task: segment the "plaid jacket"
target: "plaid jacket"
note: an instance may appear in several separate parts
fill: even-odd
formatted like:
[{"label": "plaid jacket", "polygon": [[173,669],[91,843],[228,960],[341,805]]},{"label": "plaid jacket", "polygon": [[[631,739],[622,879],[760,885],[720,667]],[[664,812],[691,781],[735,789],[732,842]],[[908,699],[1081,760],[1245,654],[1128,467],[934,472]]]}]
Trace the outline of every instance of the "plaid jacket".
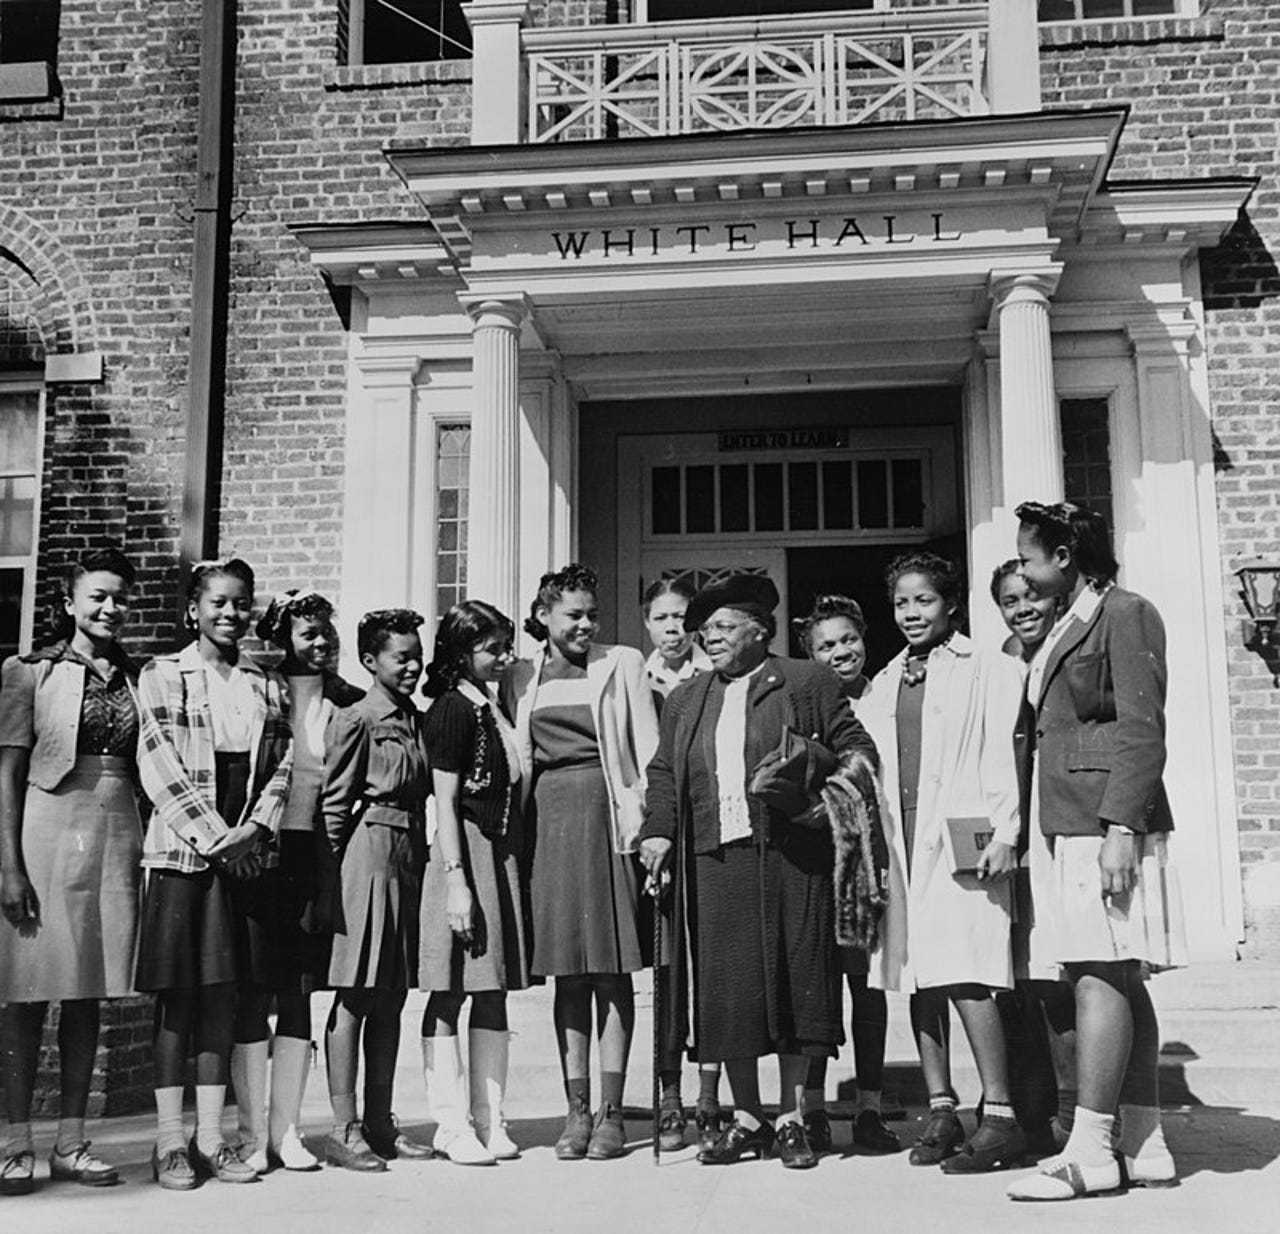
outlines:
[{"label": "plaid jacket", "polygon": [[[139,681],[140,734],[138,760],[141,784],[154,805],[144,844],[143,866],[195,874],[208,866],[201,854],[230,829],[216,810],[216,779],[213,734],[203,663],[195,642],[178,653],[156,657],[143,668]],[[274,842],[290,787],[292,764],[292,748],[287,691],[281,678],[242,656],[238,666],[250,674],[255,703],[250,757],[252,772],[245,812],[235,823],[249,821],[264,829]],[[275,859],[269,850],[268,865]]]}]

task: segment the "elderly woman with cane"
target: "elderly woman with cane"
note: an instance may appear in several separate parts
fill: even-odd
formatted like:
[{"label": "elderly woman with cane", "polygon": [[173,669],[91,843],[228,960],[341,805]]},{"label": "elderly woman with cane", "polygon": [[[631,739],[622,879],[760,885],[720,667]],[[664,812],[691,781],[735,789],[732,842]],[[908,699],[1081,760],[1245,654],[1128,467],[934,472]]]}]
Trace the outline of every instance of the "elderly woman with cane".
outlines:
[{"label": "elderly woman with cane", "polygon": [[[767,577],[739,574],[703,589],[689,606],[685,625],[701,633],[714,670],[678,687],[663,706],[658,752],[650,764],[640,858],[653,879],[671,865],[675,873],[673,963],[692,973],[692,1051],[698,1061],[723,1061],[732,1091],[737,1117],[698,1158],[705,1165],[723,1165],[776,1152],[787,1168],[809,1168],[817,1162],[804,1130],[802,1097],[810,1057],[834,1055],[843,1035],[836,940],[835,850],[827,819],[806,806],[817,779],[806,775],[797,809],[777,809],[778,798],[764,796],[759,771],[788,739],[801,740],[812,761],[824,752],[831,763],[874,759],[874,747],[843,700],[838,680],[828,668],[770,656],[779,593]],[[759,1090],[758,1059],[767,1053],[779,1056],[781,1091],[776,1128],[766,1124]],[[676,1047],[684,1042],[680,1000],[675,997],[665,1030]],[[697,871],[691,881],[682,876],[690,860]]]}]

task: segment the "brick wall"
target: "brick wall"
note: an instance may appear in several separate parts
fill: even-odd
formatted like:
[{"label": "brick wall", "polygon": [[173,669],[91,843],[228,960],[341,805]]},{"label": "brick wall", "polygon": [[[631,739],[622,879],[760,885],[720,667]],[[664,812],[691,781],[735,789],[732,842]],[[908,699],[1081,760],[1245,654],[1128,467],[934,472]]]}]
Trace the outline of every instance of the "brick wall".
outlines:
[{"label": "brick wall", "polygon": [[1224,244],[1203,256],[1201,271],[1206,309],[1220,535],[1227,600],[1229,671],[1242,852],[1253,933],[1277,929],[1268,910],[1280,882],[1280,695],[1271,676],[1276,666],[1243,647],[1238,631],[1242,610],[1231,569],[1236,555],[1276,554],[1280,529],[1280,357],[1274,342],[1280,332],[1280,106],[1280,0],[1203,0],[1199,19],[1052,28],[1042,31],[1042,66],[1046,107],[1129,102],[1133,107],[1112,173],[1118,180],[1247,175],[1260,177],[1258,190]]}]

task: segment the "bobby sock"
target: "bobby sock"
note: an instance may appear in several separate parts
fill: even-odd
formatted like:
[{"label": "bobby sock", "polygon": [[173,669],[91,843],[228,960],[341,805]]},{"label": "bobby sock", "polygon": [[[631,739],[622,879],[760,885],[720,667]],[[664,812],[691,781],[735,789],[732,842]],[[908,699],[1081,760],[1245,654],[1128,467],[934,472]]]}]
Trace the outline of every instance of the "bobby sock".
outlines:
[{"label": "bobby sock", "polygon": [[7,1144],[7,1155],[12,1155],[21,1152],[30,1152],[34,1151],[31,1122],[10,1122],[9,1124],[9,1132]]},{"label": "bobby sock", "polygon": [[1013,1120],[1015,1116],[1012,1106],[1008,1104],[988,1100],[984,1100],[984,1119],[991,1118],[1000,1118]]},{"label": "bobby sock", "polygon": [[197,1118],[196,1123],[196,1140],[199,1151],[206,1156],[212,1156],[223,1142],[222,1117],[225,1101],[225,1085],[198,1085],[196,1089]]},{"label": "bobby sock", "polygon": [[589,1109],[590,1105],[590,1077],[568,1078],[564,1084],[567,1101],[572,1106],[579,1098]]},{"label": "bobby sock", "polygon": [[183,1089],[180,1085],[154,1089],[157,1114],[157,1149],[160,1155],[185,1148],[185,1138],[183,1120]]},{"label": "bobby sock", "polygon": [[713,1109],[719,1106],[719,1095],[720,1073],[718,1068],[701,1068],[699,1072],[699,1088],[698,1103],[700,1107]]},{"label": "bobby sock", "polygon": [[64,1156],[69,1154],[85,1142],[85,1118],[74,1118],[66,1117],[59,1119],[55,1149],[58,1154]]},{"label": "bobby sock", "polygon": [[1120,1107],[1120,1151],[1127,1157],[1132,1158],[1168,1155],[1168,1149],[1165,1142],[1158,1108],[1125,1104]]},{"label": "bobby sock", "polygon": [[624,1073],[607,1071],[602,1070],[600,1074],[601,1103],[620,1111],[622,1106],[625,1078]]},{"label": "bobby sock", "polygon": [[1075,1111],[1073,1127],[1067,1144],[1062,1153],[1062,1157],[1082,1165],[1104,1165],[1112,1160],[1112,1135],[1114,1115],[1095,1112],[1079,1105]]},{"label": "bobby sock", "polygon": [[738,1107],[735,1112],[735,1119],[742,1127],[748,1131],[753,1131],[757,1129],[762,1125],[761,1120],[747,1110]]},{"label": "bobby sock", "polygon": [[855,1107],[855,1115],[870,1109],[877,1113],[881,1112],[881,1090],[865,1090],[859,1087],[856,1092]]},{"label": "bobby sock", "polygon": [[343,1139],[348,1125],[356,1120],[357,1114],[356,1098],[354,1093],[346,1094],[331,1094],[330,1098],[334,1121],[333,1133],[337,1139]]},{"label": "bobby sock", "polygon": [[929,1101],[930,1112],[946,1111],[955,1112],[957,1103],[954,1095],[950,1092],[930,1094]]}]

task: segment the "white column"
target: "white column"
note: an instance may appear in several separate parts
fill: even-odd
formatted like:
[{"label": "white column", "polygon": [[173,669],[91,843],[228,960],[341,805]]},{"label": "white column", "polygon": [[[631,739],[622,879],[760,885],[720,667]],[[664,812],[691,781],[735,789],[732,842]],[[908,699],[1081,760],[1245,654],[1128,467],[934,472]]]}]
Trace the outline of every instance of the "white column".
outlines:
[{"label": "white column", "polygon": [[1024,500],[1055,502],[1063,499],[1063,466],[1060,425],[1055,391],[1048,300],[1056,285],[1057,273],[1037,272],[992,276],[992,292],[998,326],[1000,369],[1000,419],[1002,506],[1008,515]]},{"label": "white column", "polygon": [[514,300],[484,300],[466,306],[473,320],[473,370],[474,392],[470,450],[467,579],[467,595],[490,602],[514,618],[519,610],[520,411],[519,398],[519,346],[521,325],[529,309],[522,298]]},{"label": "white column", "polygon": [[515,144],[524,140],[527,75],[521,51],[521,28],[527,15],[529,0],[473,0],[461,7],[471,28],[473,45],[472,124],[472,145]]},{"label": "white column", "polygon": [[987,41],[988,93],[991,111],[996,114],[1011,114],[1038,112],[1041,108],[1041,85],[1037,4],[1032,0],[989,0]]}]

